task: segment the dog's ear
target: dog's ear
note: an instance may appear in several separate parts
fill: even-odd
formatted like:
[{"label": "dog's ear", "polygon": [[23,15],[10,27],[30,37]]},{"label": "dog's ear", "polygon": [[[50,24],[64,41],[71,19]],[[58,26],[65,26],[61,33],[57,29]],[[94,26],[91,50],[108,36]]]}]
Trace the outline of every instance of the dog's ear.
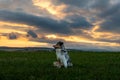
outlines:
[{"label": "dog's ear", "polygon": [[59,42],[59,43],[61,47],[64,43],[63,42]]}]

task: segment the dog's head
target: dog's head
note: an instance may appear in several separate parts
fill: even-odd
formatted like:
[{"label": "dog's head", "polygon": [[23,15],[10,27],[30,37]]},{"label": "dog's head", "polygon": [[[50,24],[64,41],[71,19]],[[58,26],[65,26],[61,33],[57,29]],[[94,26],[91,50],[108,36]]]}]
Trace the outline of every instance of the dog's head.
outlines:
[{"label": "dog's head", "polygon": [[56,45],[54,45],[52,46],[56,49],[57,48],[61,48],[64,43],[60,41],[59,42],[58,41]]}]

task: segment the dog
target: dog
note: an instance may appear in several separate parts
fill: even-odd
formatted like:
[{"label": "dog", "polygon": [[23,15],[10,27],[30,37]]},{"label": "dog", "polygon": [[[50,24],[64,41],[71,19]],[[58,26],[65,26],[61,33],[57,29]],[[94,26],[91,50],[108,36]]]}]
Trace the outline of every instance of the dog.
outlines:
[{"label": "dog", "polygon": [[59,42],[58,41],[56,45],[53,45],[53,46],[55,49],[56,53],[57,61],[54,62],[53,65],[59,68],[61,68],[63,65],[66,69],[68,66],[73,66],[73,64],[72,64],[69,56],[67,51],[64,46],[64,43],[60,41]]}]

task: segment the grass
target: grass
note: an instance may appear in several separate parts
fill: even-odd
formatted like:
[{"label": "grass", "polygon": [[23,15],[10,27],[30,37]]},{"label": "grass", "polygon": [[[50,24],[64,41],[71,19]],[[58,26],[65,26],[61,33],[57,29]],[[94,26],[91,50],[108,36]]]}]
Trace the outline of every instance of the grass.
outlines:
[{"label": "grass", "polygon": [[74,66],[66,69],[64,68],[59,69],[53,66],[53,61],[57,60],[56,59],[55,52],[46,51],[28,52],[17,52],[19,51],[14,52],[10,52],[0,51],[0,80],[120,80],[120,76],[119,78],[120,72],[120,53],[118,52],[86,52],[74,51],[70,51],[69,54],[72,60]]}]

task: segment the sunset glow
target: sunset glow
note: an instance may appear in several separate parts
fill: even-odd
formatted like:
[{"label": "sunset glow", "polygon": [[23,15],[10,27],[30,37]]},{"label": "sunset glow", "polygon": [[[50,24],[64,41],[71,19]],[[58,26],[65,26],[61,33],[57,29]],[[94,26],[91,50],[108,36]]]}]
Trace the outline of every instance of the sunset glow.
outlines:
[{"label": "sunset glow", "polygon": [[60,40],[66,42],[64,43],[68,45],[67,47],[77,48],[78,49],[79,47],[96,49],[104,49],[113,51],[116,50],[120,51],[120,23],[119,21],[120,17],[120,13],[119,9],[120,1],[118,0],[108,0],[105,2],[104,0],[100,0],[86,1],[86,0],[81,2],[81,0],[73,1],[75,0],[22,0],[0,0],[0,47],[4,46],[11,47],[50,47],[54,44]]},{"label": "sunset glow", "polygon": [[48,35],[45,37],[50,38],[56,39],[58,37],[56,35],[52,34],[53,35]]},{"label": "sunset glow", "polygon": [[89,43],[98,45],[103,46],[120,46],[120,44],[108,42],[104,42],[98,41],[90,40],[86,38],[87,39],[77,36],[70,36],[66,37],[60,36],[50,35],[45,36],[50,39],[56,39],[56,38],[58,39],[62,39],[66,41],[74,42],[78,42],[79,43],[80,42],[85,43]]},{"label": "sunset glow", "polygon": [[41,9],[45,9],[46,10],[51,14],[59,18],[61,18],[65,17],[65,13],[64,15],[63,11],[66,7],[66,6],[62,4],[63,5],[57,5],[57,6],[53,4],[52,5],[52,0],[33,0],[33,4]]},{"label": "sunset glow", "polygon": [[0,40],[0,44],[1,46],[14,47],[35,47],[33,46],[40,47],[44,47],[50,44],[47,43],[43,43],[31,41],[28,41],[28,40],[24,38],[20,38],[16,40],[10,40],[5,37],[1,37]]}]

